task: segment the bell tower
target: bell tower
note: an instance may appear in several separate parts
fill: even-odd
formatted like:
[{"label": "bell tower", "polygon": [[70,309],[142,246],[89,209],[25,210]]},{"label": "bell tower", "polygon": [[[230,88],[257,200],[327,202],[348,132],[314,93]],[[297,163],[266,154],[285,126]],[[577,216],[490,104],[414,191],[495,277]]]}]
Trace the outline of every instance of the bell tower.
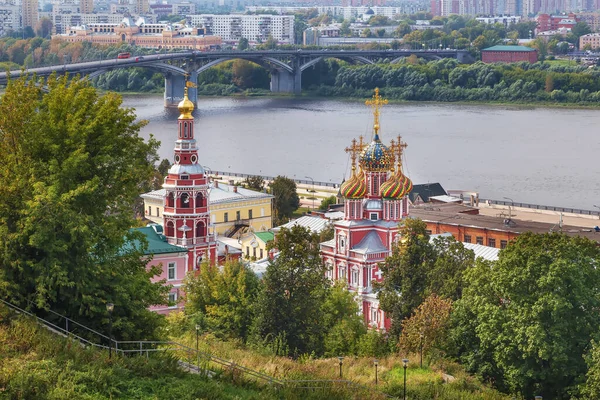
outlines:
[{"label": "bell tower", "polygon": [[210,218],[209,211],[209,185],[208,178],[203,167],[199,164],[197,144],[194,133],[194,120],[192,113],[194,106],[188,97],[188,88],[193,87],[193,83],[186,81],[186,86],[184,90],[184,98],[178,105],[179,112],[177,137],[175,144],[173,165],[169,170],[163,185],[165,192],[163,219],[164,233],[169,243],[188,248],[188,254],[187,271],[194,270],[205,260],[216,264],[216,240],[214,234],[210,232],[209,227]]}]

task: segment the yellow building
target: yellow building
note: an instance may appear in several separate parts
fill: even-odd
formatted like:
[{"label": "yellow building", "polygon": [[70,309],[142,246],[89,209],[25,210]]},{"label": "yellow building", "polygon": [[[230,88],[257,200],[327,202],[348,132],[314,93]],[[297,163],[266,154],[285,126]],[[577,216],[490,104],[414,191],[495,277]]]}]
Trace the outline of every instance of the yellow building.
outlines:
[{"label": "yellow building", "polygon": [[[222,236],[233,237],[239,237],[245,231],[265,231],[272,228],[272,195],[216,181],[213,181],[209,194],[210,220],[215,233]],[[141,195],[144,201],[145,217],[150,220],[159,224],[163,224],[163,215],[165,192],[164,188]]]},{"label": "yellow building", "polygon": [[240,239],[241,244],[242,256],[244,259],[253,260],[261,260],[268,257],[267,244],[274,240],[274,234],[271,232],[247,232]]}]

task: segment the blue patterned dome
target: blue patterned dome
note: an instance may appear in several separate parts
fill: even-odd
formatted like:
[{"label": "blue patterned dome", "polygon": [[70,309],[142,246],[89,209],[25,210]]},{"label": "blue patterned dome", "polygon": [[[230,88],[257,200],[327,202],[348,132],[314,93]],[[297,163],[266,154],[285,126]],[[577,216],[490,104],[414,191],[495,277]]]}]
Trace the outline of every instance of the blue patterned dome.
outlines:
[{"label": "blue patterned dome", "polygon": [[377,172],[388,171],[392,169],[394,158],[389,148],[383,144],[379,138],[378,134],[375,134],[373,141],[361,152],[359,164],[366,171]]}]

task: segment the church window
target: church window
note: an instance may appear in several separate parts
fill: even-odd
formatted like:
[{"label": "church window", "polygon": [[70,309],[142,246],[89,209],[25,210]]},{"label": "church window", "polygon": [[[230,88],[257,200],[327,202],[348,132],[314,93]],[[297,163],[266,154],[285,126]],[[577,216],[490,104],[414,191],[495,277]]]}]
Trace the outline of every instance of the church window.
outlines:
[{"label": "church window", "polygon": [[377,219],[378,221],[378,217],[377,213],[370,213],[370,220],[376,221]]},{"label": "church window", "polygon": [[148,206],[148,213],[150,217],[152,215],[151,206]]},{"label": "church window", "polygon": [[366,286],[369,288],[371,288],[372,275],[373,267],[371,266],[367,266],[366,270],[367,276],[367,281]]},{"label": "church window", "polygon": [[370,322],[378,322],[378,309],[375,307],[374,306],[372,302],[371,305]]},{"label": "church window", "polygon": [[167,207],[174,207],[174,196],[172,192],[170,192],[167,197]]},{"label": "church window", "polygon": [[184,138],[188,138],[188,125],[186,121],[184,124]]},{"label": "church window", "polygon": [[507,247],[507,240],[501,240],[500,243],[500,248],[503,249]]},{"label": "church window", "polygon": [[346,267],[342,265],[343,266],[339,266],[338,271],[338,279],[341,280],[345,280],[346,274]]},{"label": "church window", "polygon": [[205,207],[204,200],[204,195],[203,197],[202,193],[197,193],[196,198],[196,207]]},{"label": "church window", "polygon": [[196,226],[196,237],[202,237],[206,236],[206,227],[204,223],[203,222],[199,222]]},{"label": "church window", "polygon": [[339,247],[341,251],[344,251],[345,249],[345,236],[340,236],[339,241]]},{"label": "church window", "polygon": [[488,246],[491,247],[496,247],[496,239],[492,238],[489,238],[488,241]]},{"label": "church window", "polygon": [[176,263],[172,262],[168,264],[168,280],[175,280],[176,278]]},{"label": "church window", "polygon": [[466,243],[470,243],[472,242],[472,238],[471,235],[464,235],[464,242]]},{"label": "church window", "polygon": [[477,236],[476,239],[476,244],[483,245],[483,237],[479,236]]},{"label": "church window", "polygon": [[354,268],[351,273],[351,286],[356,287],[358,286],[359,278],[359,272],[358,270]]}]

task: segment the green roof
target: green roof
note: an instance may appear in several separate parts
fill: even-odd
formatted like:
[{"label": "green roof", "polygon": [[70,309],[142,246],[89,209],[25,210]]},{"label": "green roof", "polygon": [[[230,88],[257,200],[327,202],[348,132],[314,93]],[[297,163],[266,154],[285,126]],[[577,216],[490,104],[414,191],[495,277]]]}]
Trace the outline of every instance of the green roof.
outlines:
[{"label": "green roof", "polygon": [[271,232],[254,232],[255,236],[265,243],[267,243],[273,240],[274,238],[274,234]]},{"label": "green roof", "polygon": [[[149,227],[136,228],[132,230],[140,232],[145,235],[145,237],[148,243],[148,247],[144,254],[160,254],[175,253],[186,252],[187,250],[181,247],[169,244],[166,240],[165,236],[157,234],[157,233],[152,226],[147,226]],[[133,244],[136,248],[141,246],[141,243],[139,241],[135,240]],[[162,225],[157,225],[158,230],[162,232]]]},{"label": "green roof", "polygon": [[529,52],[536,51],[535,49],[528,47],[524,46],[510,45],[496,45],[498,46],[494,46],[484,49],[481,50],[484,51],[504,51],[523,52]]}]

